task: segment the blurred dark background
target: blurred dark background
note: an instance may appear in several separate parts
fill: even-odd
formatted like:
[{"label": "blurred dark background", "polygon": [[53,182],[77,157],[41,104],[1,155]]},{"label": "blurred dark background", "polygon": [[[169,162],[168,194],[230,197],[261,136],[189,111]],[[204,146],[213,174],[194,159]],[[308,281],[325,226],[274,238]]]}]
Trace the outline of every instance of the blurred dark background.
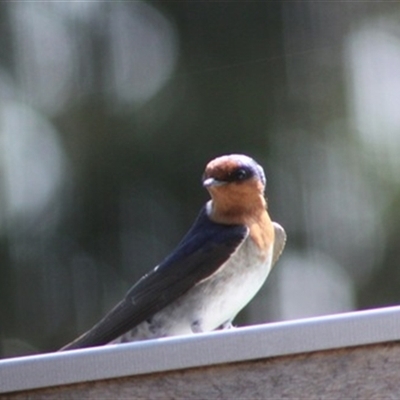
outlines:
[{"label": "blurred dark background", "polygon": [[286,228],[289,237],[286,251],[261,292],[235,322],[239,325],[267,322],[396,304],[400,301],[400,248],[397,241],[400,229],[400,3],[396,2],[90,2],[0,2],[0,357],[55,350],[95,323],[143,273],[155,266],[179,241],[208,197],[199,180],[206,163],[215,156],[232,152],[247,153],[264,166],[268,179],[267,196],[272,217]]}]

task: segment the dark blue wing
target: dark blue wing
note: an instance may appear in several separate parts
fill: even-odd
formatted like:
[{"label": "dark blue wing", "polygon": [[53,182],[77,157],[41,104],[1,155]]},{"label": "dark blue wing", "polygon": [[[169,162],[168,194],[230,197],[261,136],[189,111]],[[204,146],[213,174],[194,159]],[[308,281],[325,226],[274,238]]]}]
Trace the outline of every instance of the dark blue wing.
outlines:
[{"label": "dark blue wing", "polygon": [[101,320],[95,326],[62,349],[63,350],[95,346],[108,343],[127,332],[165,307],[184,294],[199,282],[210,276],[218,270],[248,235],[248,227],[241,225],[226,225],[214,223],[208,217],[204,206],[194,224],[175,250],[158,266],[138,281],[127,293],[124,299],[120,302]]}]

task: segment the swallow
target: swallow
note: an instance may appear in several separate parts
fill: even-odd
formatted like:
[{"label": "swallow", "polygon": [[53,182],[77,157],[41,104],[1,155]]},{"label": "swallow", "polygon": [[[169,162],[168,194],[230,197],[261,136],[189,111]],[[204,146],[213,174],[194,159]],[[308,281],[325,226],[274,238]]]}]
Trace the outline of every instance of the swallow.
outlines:
[{"label": "swallow", "polygon": [[266,180],[263,168],[249,156],[238,154],[231,154],[216,158],[207,164],[202,181],[211,198],[203,207],[193,225],[172,253],[150,272],[144,276],[128,291],[123,299],[92,328],[60,350],[69,350],[103,345],[116,340],[131,341],[212,331],[219,328],[231,327],[233,319],[251,300],[262,286],[285,246],[286,234],[283,228],[269,218],[265,194]]}]

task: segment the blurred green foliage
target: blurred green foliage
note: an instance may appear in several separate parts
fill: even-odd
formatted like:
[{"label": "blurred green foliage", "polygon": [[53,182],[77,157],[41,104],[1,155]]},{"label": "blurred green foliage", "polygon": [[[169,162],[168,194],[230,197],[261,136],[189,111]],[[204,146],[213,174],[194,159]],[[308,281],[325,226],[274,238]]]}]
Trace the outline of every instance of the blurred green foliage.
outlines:
[{"label": "blurred green foliage", "polygon": [[399,229],[397,158],[400,134],[398,113],[400,52],[400,4],[384,2],[90,2],[0,3],[0,357],[54,350],[91,326],[115,303],[136,280],[169,253],[189,227],[207,196],[199,181],[205,164],[215,156],[232,152],[245,153],[258,160],[266,168],[271,215],[286,228],[289,238],[286,252],[261,293],[238,319],[240,324],[258,323],[397,303],[397,233]]}]

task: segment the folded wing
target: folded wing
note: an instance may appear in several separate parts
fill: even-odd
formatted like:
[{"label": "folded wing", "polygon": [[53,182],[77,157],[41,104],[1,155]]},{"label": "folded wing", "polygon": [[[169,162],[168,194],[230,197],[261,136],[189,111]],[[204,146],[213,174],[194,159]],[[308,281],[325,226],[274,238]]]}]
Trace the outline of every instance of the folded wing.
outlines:
[{"label": "folded wing", "polygon": [[212,222],[208,217],[204,206],[194,224],[173,253],[154,269],[138,281],[127,293],[123,300],[118,303],[107,315],[88,331],[60,350],[68,350],[103,345],[121,336],[177,299],[184,294],[199,282],[214,274],[232,254],[248,235],[248,227],[241,225],[223,225]]}]

